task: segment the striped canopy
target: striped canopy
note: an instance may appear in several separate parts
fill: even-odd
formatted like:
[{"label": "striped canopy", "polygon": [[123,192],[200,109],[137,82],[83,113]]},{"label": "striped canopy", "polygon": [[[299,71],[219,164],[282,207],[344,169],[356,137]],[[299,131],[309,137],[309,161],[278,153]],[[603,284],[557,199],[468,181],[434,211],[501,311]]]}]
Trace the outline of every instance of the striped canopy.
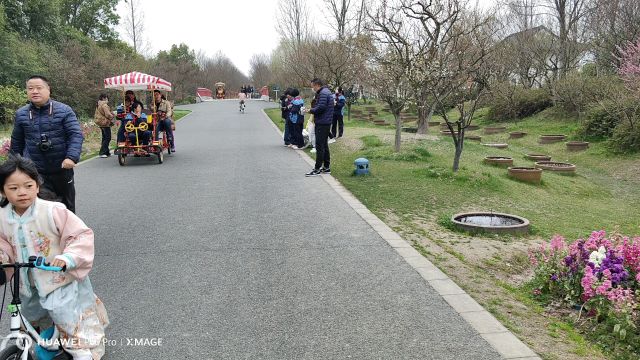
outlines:
[{"label": "striped canopy", "polygon": [[159,77],[137,72],[133,72],[105,79],[104,80],[104,86],[108,89],[131,90],[153,90],[157,89],[160,90],[171,91],[171,83]]}]

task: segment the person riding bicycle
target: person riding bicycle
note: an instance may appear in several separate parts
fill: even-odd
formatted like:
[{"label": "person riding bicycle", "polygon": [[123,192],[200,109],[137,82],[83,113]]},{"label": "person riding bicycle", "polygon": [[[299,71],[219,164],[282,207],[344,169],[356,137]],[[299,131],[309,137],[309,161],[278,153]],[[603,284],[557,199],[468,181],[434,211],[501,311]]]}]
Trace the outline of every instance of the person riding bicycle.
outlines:
[{"label": "person riding bicycle", "polygon": [[[53,272],[22,268],[21,272],[20,297],[22,304],[20,310],[22,314],[37,326],[54,323],[60,334],[62,347],[77,360],[100,359],[104,354],[104,329],[109,323],[105,307],[94,293],[88,275],[92,268],[94,257],[94,233],[84,222],[62,204],[38,198],[41,182],[35,163],[18,155],[10,155],[7,161],[0,165],[0,184],[3,198],[0,204],[0,259],[1,263],[27,262],[30,256],[44,256],[52,266],[66,268],[65,272]],[[12,276],[13,270],[0,271],[2,283]]]},{"label": "person riding bicycle", "polygon": [[245,101],[247,98],[247,94],[241,91],[238,95],[239,100],[239,104],[241,111],[244,110],[245,102]]},{"label": "person riding bicycle", "polygon": [[131,145],[148,145],[151,138],[152,125],[147,123],[147,116],[142,111],[141,104],[134,104],[134,111],[126,115],[123,121],[125,128],[127,123],[132,123],[134,127],[138,128],[143,123],[147,124],[147,130],[143,130],[137,129],[131,132],[127,133],[128,138]]},{"label": "person riding bicycle", "polygon": [[171,152],[175,152],[175,143],[173,131],[172,126],[173,122],[171,117],[173,116],[173,111],[171,105],[164,95],[158,90],[154,90],[154,96],[156,111],[158,117],[157,122],[157,126],[155,132],[156,140],[160,131],[166,131],[167,140],[170,144]]}]

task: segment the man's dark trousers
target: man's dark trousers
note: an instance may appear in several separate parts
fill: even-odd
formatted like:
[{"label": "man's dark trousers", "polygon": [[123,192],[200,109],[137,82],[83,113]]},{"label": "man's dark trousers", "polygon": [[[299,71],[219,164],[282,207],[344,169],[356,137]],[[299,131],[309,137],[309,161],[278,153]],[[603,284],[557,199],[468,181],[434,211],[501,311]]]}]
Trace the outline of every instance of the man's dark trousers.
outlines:
[{"label": "man's dark trousers", "polygon": [[316,158],[315,169],[320,169],[324,165],[325,170],[330,168],[330,154],[329,150],[328,141],[330,130],[331,124],[315,124],[316,148]]},{"label": "man's dark trousers", "polygon": [[64,169],[60,172],[49,174],[42,174],[43,182],[44,180],[43,187],[52,192],[55,193],[58,198],[57,200],[63,203],[71,211],[75,213],[75,194],[74,173],[74,169]]}]

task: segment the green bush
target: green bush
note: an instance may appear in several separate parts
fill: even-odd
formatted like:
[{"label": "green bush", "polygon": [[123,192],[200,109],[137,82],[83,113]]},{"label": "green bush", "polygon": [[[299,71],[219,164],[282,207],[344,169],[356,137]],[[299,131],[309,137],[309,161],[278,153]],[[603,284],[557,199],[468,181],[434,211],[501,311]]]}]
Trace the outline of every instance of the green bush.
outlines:
[{"label": "green bush", "polygon": [[635,119],[635,123],[633,127],[629,121],[621,121],[619,125],[614,130],[611,138],[608,143],[610,149],[617,153],[632,153],[640,151],[640,119]]},{"label": "green bush", "polygon": [[608,102],[605,104],[596,104],[592,106],[587,110],[584,123],[580,132],[583,138],[594,140],[602,140],[610,138],[613,134],[614,130],[620,121],[620,112],[618,111],[613,112],[609,109],[615,109],[615,104]]},{"label": "green bush", "polygon": [[518,86],[514,86],[510,84],[497,85],[493,95],[493,100],[488,114],[488,118],[497,121],[506,121],[528,117],[545,109],[552,106],[552,99],[548,92],[544,89],[525,89]]},{"label": "green bush", "polygon": [[12,86],[4,86],[0,85],[0,124],[12,124],[15,115],[15,111],[26,103],[27,99],[26,92],[18,87]]},{"label": "green bush", "polygon": [[606,98],[608,94],[624,91],[620,78],[614,75],[604,76],[589,76],[584,73],[573,73],[558,81],[554,84],[556,105],[567,114],[580,117],[591,106],[600,99]]}]

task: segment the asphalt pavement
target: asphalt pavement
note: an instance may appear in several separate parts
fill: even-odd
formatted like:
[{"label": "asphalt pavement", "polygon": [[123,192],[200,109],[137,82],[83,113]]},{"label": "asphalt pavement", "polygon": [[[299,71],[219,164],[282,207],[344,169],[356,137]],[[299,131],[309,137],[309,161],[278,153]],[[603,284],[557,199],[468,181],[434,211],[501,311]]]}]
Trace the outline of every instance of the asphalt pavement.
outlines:
[{"label": "asphalt pavement", "polygon": [[106,359],[348,359],[500,359],[498,353],[321,178],[304,178],[310,166],[292,150],[282,147],[282,140],[260,110],[276,104],[250,100],[245,114],[239,114],[236,101],[222,101],[185,106],[194,112],[177,123],[176,153],[166,157],[163,165],[154,158],[130,158],[125,167],[119,166],[116,157],[92,159],[76,169],[77,213],[96,233],[96,256],[91,278],[96,293],[105,302],[110,318]]}]

